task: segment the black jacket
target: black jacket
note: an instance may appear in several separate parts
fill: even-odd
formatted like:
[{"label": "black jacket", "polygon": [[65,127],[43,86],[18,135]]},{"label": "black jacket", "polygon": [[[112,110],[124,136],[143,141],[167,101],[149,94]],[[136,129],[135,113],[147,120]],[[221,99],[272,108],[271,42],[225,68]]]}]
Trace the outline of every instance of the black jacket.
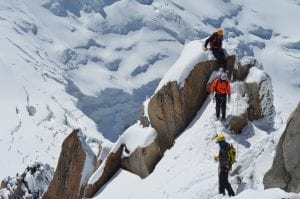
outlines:
[{"label": "black jacket", "polygon": [[219,143],[220,148],[219,153],[219,161],[221,169],[223,167],[227,167],[228,169],[232,166],[229,163],[228,152],[230,148],[230,144],[225,141],[223,141]]},{"label": "black jacket", "polygon": [[204,47],[207,48],[208,43],[210,44],[210,48],[215,49],[221,49],[222,47],[223,36],[219,37],[218,36],[216,32],[214,32],[205,42],[205,43]]}]

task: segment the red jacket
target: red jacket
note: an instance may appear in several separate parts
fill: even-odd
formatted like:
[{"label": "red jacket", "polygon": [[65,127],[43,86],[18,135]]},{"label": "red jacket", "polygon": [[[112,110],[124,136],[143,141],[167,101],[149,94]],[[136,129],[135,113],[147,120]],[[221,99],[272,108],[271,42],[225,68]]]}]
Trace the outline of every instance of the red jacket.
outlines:
[{"label": "red jacket", "polygon": [[217,78],[217,79],[214,80],[211,85],[210,89],[210,93],[213,94],[215,92],[219,94],[227,94],[229,96],[231,95],[231,91],[230,82],[227,80],[223,81]]}]

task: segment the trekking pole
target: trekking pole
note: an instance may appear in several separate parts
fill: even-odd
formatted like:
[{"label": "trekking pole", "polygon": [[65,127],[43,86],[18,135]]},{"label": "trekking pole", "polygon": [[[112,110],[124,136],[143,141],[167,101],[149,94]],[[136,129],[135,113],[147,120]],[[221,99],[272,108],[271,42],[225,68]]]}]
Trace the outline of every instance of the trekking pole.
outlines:
[{"label": "trekking pole", "polygon": [[215,137],[214,135],[211,139],[211,141],[215,139],[218,135],[216,132]]},{"label": "trekking pole", "polygon": [[[239,84],[237,84],[236,87],[236,97],[237,95],[236,100],[236,115],[238,115],[239,105],[239,97],[238,88]],[[237,140],[236,153],[236,157],[238,155],[239,141],[239,136],[236,135]]]}]

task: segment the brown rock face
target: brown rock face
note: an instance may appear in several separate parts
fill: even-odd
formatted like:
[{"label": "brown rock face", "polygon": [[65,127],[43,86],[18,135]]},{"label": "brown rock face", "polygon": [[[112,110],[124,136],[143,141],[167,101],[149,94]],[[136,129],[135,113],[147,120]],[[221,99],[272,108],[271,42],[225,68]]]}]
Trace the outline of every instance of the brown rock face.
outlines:
[{"label": "brown rock face", "polygon": [[156,140],[148,146],[144,148],[138,148],[128,157],[122,159],[122,167],[130,171],[131,172],[136,174],[143,178],[147,177],[153,170],[158,161],[161,159],[162,155],[159,145],[157,140]]},{"label": "brown rock face", "polygon": [[99,190],[105,183],[109,181],[121,167],[121,157],[123,149],[123,148],[122,144],[119,149],[114,154],[113,152],[109,154],[105,162],[101,163],[105,165],[102,166],[104,166],[102,175],[92,184],[87,184],[87,185],[84,190],[84,198],[89,198],[93,197],[95,193],[99,191]]},{"label": "brown rock face", "polygon": [[239,116],[235,116],[230,120],[229,129],[233,132],[237,134],[243,133],[242,132],[243,128],[247,126],[248,122],[247,113],[245,113]]},{"label": "brown rock face", "polygon": [[[271,123],[273,123],[274,114],[275,112],[273,104],[273,100],[272,89],[270,85],[267,84],[269,84],[267,79],[265,79],[258,83],[247,83],[246,86],[246,91],[248,95],[249,99],[248,103],[249,105],[247,112],[248,110],[248,119],[251,121],[263,118],[267,118],[270,122]],[[263,91],[266,90],[268,91]],[[265,94],[260,94],[263,93]]]},{"label": "brown rock face", "polygon": [[244,65],[238,63],[238,67],[234,69],[233,74],[234,79],[241,81],[243,81],[250,75],[254,75],[250,73],[257,71],[263,78],[258,82],[253,82],[249,83],[249,82],[245,83],[245,92],[249,98],[248,102],[249,106],[247,111],[248,113],[248,119],[251,121],[260,119],[265,118],[269,120],[271,125],[273,122],[274,112],[273,99],[272,92],[273,94],[272,87],[270,77],[266,73],[262,71],[259,65],[255,59],[251,59],[251,63]]},{"label": "brown rock face", "polygon": [[151,122],[152,126],[157,130],[158,134],[159,141],[162,151],[164,151],[172,145],[176,135],[178,135],[181,131],[181,130],[185,128],[185,122],[183,117],[183,113],[181,109],[182,101],[182,95],[180,91],[176,82],[169,83],[160,90],[150,101],[148,109],[149,109],[149,115]]},{"label": "brown rock face", "polygon": [[142,106],[141,113],[139,117],[139,119],[143,127],[149,127],[150,125],[150,121],[149,120],[145,115],[144,110],[144,106]]},{"label": "brown rock face", "polygon": [[249,103],[248,112],[248,117],[251,121],[259,119],[263,117],[261,103],[261,99],[259,93],[259,85],[256,83],[249,83],[247,84],[246,85],[246,90],[249,97],[248,105]]},{"label": "brown rock face", "polygon": [[[246,91],[246,92],[249,98],[248,102],[249,106],[247,111],[249,120],[253,121],[254,120],[259,119],[263,117],[262,113],[261,100],[259,93],[259,85],[256,83],[246,83],[244,84]],[[238,67],[234,69],[233,74],[233,78],[240,81],[244,81],[247,76],[248,76],[250,68],[254,66],[252,64],[242,65],[239,63],[238,62]]]},{"label": "brown rock face", "polygon": [[[82,176],[82,175],[87,158],[87,154],[86,147],[80,138],[82,136],[79,130],[75,130],[63,141],[62,149],[54,176],[53,180],[51,182],[47,191],[42,198],[47,199],[72,199],[81,198],[82,193],[82,189],[86,182],[83,180],[88,176]],[[94,163],[95,165],[95,156],[94,158]]]},{"label": "brown rock face", "polygon": [[290,117],[288,121],[287,126],[277,146],[276,153],[271,169],[266,173],[263,180],[264,186],[266,189],[269,188],[278,187],[289,192],[293,192],[298,193],[300,192],[300,145],[299,146],[300,140],[300,102],[295,111]]},{"label": "brown rock face", "polygon": [[8,184],[6,181],[2,180],[0,185],[0,189],[6,188]]},{"label": "brown rock face", "polygon": [[249,73],[250,68],[254,67],[262,69],[262,65],[253,57],[244,57],[237,63],[237,67],[234,68],[233,73],[233,79],[240,81],[244,81],[248,75]]},{"label": "brown rock face", "polygon": [[233,77],[235,80],[244,81],[244,80],[247,76],[249,72],[249,69],[254,66],[251,64],[244,65],[240,65],[240,63],[239,63],[237,68],[235,69],[234,69],[233,73]]},{"label": "brown rock face", "polygon": [[[151,124],[156,130],[158,134],[158,139],[162,152],[171,147],[175,139],[187,126],[191,122],[198,110],[204,102],[207,96],[206,85],[211,73],[218,67],[216,61],[208,61],[197,64],[185,81],[184,88],[179,88],[176,82],[170,82],[154,95],[150,101],[148,109]],[[229,72],[231,73],[235,62],[235,56],[231,56],[227,58],[227,64]]]}]

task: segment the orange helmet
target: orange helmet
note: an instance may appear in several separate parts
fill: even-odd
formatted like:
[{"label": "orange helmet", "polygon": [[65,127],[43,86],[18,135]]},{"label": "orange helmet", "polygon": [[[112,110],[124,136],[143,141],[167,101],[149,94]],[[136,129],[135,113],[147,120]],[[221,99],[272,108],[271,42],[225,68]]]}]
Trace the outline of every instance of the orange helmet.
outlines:
[{"label": "orange helmet", "polygon": [[222,28],[218,28],[216,32],[217,32],[218,35],[223,35],[223,31]]}]

